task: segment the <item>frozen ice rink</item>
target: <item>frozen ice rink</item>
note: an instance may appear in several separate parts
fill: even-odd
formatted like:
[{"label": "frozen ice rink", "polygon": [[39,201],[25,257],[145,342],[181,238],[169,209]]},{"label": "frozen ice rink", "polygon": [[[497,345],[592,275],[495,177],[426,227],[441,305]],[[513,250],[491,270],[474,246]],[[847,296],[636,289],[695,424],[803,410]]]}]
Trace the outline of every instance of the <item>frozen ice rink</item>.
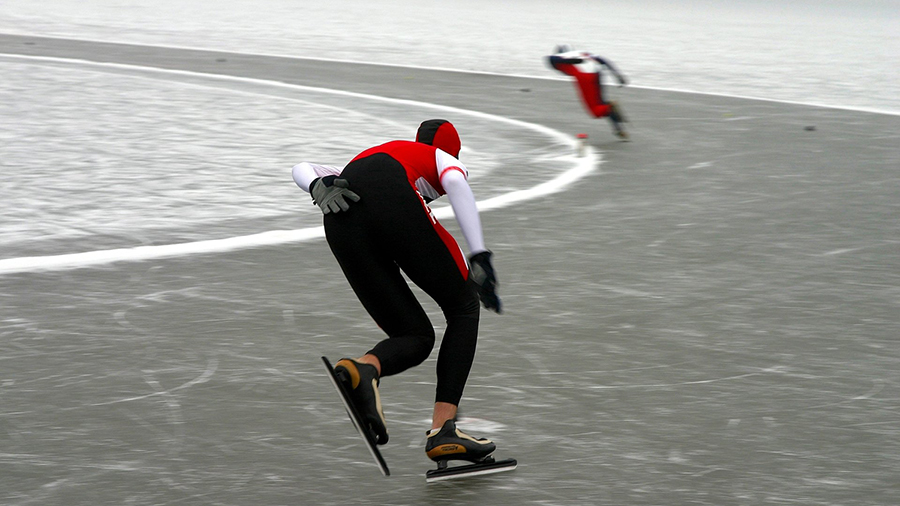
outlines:
[{"label": "frozen ice rink", "polygon": [[[616,90],[631,121],[632,143],[616,142],[606,122],[589,120],[565,81],[62,40],[0,35],[0,65],[71,77],[71,90],[102,75],[109,101],[135,112],[150,93],[153,110],[185,115],[180,124],[204,128],[170,131],[172,143],[141,143],[141,132],[128,132],[148,167],[213,155],[177,143],[218,140],[208,153],[259,149],[259,164],[242,173],[200,172],[183,181],[191,166],[165,168],[165,178],[125,170],[69,183],[96,193],[71,195],[53,167],[38,167],[34,176],[3,171],[7,245],[0,258],[0,503],[11,505],[344,505],[348,504],[647,505],[893,505],[900,491],[900,116],[647,89]],[[515,472],[464,481],[426,485],[423,445],[432,403],[434,361],[381,383],[392,442],[382,449],[394,476],[382,477],[347,419],[318,359],[359,354],[381,337],[355,299],[316,229],[317,212],[290,180],[289,166],[314,154],[339,164],[376,136],[411,137],[419,120],[447,116],[459,126],[477,197],[496,204],[481,215],[501,283],[505,314],[483,313],[479,350],[462,407],[464,427],[498,442],[497,456],[520,460]],[[595,157],[587,168],[574,154],[574,134],[587,131]],[[357,109],[363,116],[335,126],[328,108]],[[66,138],[43,133],[49,156]],[[85,146],[84,167],[105,151]],[[290,115],[301,101],[320,115]],[[122,133],[112,129],[85,136],[85,142]],[[66,212],[42,206],[59,198]],[[34,228],[47,240],[25,240]]]}]

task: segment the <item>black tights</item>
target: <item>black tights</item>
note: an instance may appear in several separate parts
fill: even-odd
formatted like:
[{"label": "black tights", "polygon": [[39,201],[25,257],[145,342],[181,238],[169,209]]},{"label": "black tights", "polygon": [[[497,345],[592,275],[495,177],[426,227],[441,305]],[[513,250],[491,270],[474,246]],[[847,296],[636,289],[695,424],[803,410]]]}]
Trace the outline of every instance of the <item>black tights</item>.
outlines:
[{"label": "black tights", "polygon": [[359,202],[351,203],[349,211],[327,214],[324,221],[327,240],[348,281],[366,310],[388,336],[369,352],[380,359],[383,377],[393,375],[420,364],[430,355],[435,343],[434,328],[400,271],[440,305],[447,322],[438,357],[435,401],[458,405],[474,358],[478,329],[480,305],[474,286],[467,278],[468,272],[458,245],[430,215],[420,197],[410,184],[401,164],[387,154],[377,154],[351,162],[340,176],[349,181],[351,189],[361,197]]}]

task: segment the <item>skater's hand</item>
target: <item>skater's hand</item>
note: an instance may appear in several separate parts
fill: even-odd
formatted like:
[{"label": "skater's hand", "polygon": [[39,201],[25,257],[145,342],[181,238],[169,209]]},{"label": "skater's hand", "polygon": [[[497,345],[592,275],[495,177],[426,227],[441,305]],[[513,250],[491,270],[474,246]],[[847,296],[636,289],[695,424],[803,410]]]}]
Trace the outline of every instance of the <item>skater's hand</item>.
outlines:
[{"label": "skater's hand", "polygon": [[487,309],[491,310],[497,313],[501,313],[501,302],[496,292],[498,284],[491,261],[492,252],[488,251],[484,251],[473,255],[470,259],[470,279],[476,284],[478,293],[481,301]]},{"label": "skater's hand", "polygon": [[329,175],[314,180],[310,185],[310,191],[314,203],[318,205],[322,210],[324,215],[333,212],[346,211],[350,208],[347,199],[357,202],[361,199],[356,193],[349,189],[349,182],[334,175]]}]

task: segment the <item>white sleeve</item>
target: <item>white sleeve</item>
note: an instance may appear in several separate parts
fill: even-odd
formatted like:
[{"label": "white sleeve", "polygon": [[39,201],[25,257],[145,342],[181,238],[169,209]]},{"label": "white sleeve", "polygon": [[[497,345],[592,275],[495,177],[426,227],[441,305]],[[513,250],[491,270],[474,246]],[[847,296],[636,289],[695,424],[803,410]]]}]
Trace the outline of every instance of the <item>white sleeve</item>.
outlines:
[{"label": "white sleeve", "polygon": [[317,178],[329,175],[340,175],[342,169],[337,167],[302,162],[292,167],[292,178],[299,187],[305,191],[310,192],[309,184]]},{"label": "white sleeve", "polygon": [[468,171],[464,164],[459,159],[440,149],[436,149],[435,156],[438,178],[441,181],[444,173],[449,170],[453,170],[460,171],[467,180],[468,176]]},{"label": "white sleeve", "polygon": [[475,198],[462,171],[458,170],[445,170],[441,178],[441,183],[449,200],[457,221],[469,246],[470,256],[486,250],[483,237],[483,232]]}]

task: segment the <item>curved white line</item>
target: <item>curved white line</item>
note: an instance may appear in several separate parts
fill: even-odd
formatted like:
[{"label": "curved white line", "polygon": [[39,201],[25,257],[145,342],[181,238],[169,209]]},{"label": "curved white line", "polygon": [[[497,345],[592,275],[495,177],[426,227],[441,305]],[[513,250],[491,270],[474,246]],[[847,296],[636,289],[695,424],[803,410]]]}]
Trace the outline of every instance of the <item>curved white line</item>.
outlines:
[{"label": "curved white line", "polygon": [[[47,256],[23,257],[0,260],[0,274],[56,270],[64,270],[129,261],[139,261],[199,254],[224,252],[250,248],[308,241],[324,237],[324,228],[319,226],[294,230],[279,230],[229,238],[168,245],[146,246]],[[297,85],[261,79],[123,64],[96,62],[85,60],[37,56],[13,55],[18,58],[59,63],[75,63],[93,66],[128,69],[204,78],[209,79],[241,82],[347,96],[401,105],[410,105],[498,121],[533,130],[548,136],[569,147],[571,153],[575,153],[576,139],[564,133],[545,126],[482,112],[404,99],[399,99],[359,93]],[[575,166],[552,179],[530,188],[511,192],[478,202],[479,210],[499,209],[521,201],[532,199],[560,191],[566,187],[594,170],[601,158],[592,150],[588,148],[584,157],[571,156]],[[441,219],[452,215],[452,209],[448,206],[435,209],[435,215]]]}]

